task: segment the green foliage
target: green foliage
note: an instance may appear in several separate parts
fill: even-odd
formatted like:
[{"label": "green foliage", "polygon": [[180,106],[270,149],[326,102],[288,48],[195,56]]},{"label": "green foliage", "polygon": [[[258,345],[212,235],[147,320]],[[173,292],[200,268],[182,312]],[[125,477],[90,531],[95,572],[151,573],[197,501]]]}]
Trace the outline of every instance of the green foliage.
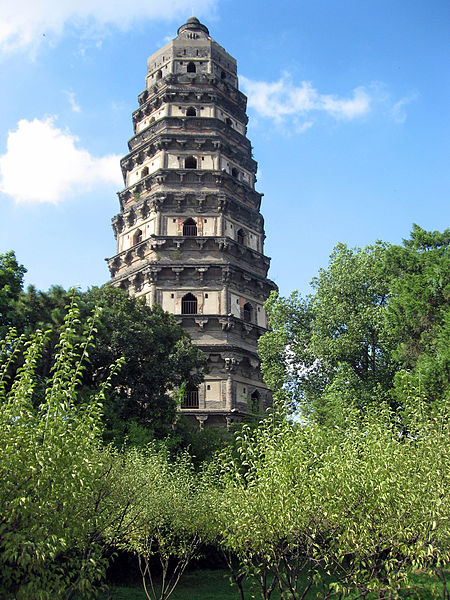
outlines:
[{"label": "green foliage", "polygon": [[279,404],[290,408],[300,406],[304,416],[333,423],[332,401],[338,391],[352,397],[352,403],[360,407],[382,400],[390,400],[393,406],[401,406],[405,377],[431,403],[448,391],[450,364],[450,322],[449,309],[450,287],[449,229],[442,233],[425,231],[415,225],[410,240],[406,240],[403,247],[378,243],[363,249],[348,249],[343,243],[335,247],[327,269],[321,269],[313,282],[314,294],[304,300],[295,293],[288,298],[278,298],[273,293],[266,305],[272,330],[260,339],[259,346],[265,380],[274,391]]},{"label": "green foliage", "polygon": [[[120,547],[137,554],[145,593],[149,600],[164,600],[169,597],[177,585],[188,564],[198,552],[202,542],[206,537],[209,519],[209,515],[204,511],[201,482],[195,474],[189,454],[183,454],[174,462],[170,462],[168,452],[164,449],[158,449],[153,445],[149,445],[146,450],[131,449],[128,454],[129,466],[139,490],[139,513],[133,516],[132,525],[121,541]],[[152,557],[157,557],[161,566],[162,576],[157,587],[153,573]]]},{"label": "green foliage", "polygon": [[388,281],[383,265],[386,246],[380,243],[363,249],[349,249],[343,244],[339,244],[331,254],[328,270],[322,269],[312,283],[316,293],[303,300],[296,292],[286,299],[278,299],[274,293],[266,304],[270,320],[272,331],[261,338],[259,348],[266,380],[276,393],[276,397],[284,404],[301,405],[306,413],[312,413],[317,417],[323,418],[326,414],[321,405],[328,386],[332,385],[342,364],[356,383],[353,387],[353,399],[360,405],[365,405],[372,397],[388,390],[392,384],[393,367],[389,351],[384,339],[383,312],[387,301]]},{"label": "green foliage", "polygon": [[206,427],[199,431],[198,424],[180,414],[177,418],[169,435],[165,440],[166,446],[173,457],[181,452],[188,451],[192,458],[194,465],[198,468],[204,463],[212,459],[215,453],[234,443],[234,436],[232,431],[224,427]]},{"label": "green foliage", "polygon": [[176,412],[175,390],[184,383],[196,385],[202,380],[206,360],[204,354],[190,342],[189,337],[170,314],[166,313],[156,304],[151,310],[143,300],[130,298],[126,292],[110,286],[95,288],[86,294],[88,306],[95,305],[102,308],[96,343],[91,356],[90,380],[84,379],[90,384],[95,383],[111,362],[120,356],[124,356],[124,364],[118,377],[113,381],[114,391],[109,398],[105,409],[111,433],[119,443],[126,435],[133,443],[132,435],[143,428],[157,437],[165,436],[174,420]]},{"label": "green foliage", "polygon": [[391,274],[390,289],[390,299],[384,316],[386,335],[390,338],[394,356],[403,369],[396,377],[396,396],[401,399],[402,389],[405,377],[431,402],[448,391],[450,367],[450,255],[449,250],[450,228],[442,232],[428,232],[415,225],[410,239],[404,241],[404,247],[392,246],[387,254],[387,268]]},{"label": "green foliage", "polygon": [[[176,405],[175,390],[185,382],[196,386],[201,380],[206,361],[203,353],[191,344],[188,336],[171,315],[162,311],[158,304],[151,310],[142,299],[130,298],[126,291],[110,286],[105,286],[77,294],[82,317],[86,318],[95,306],[100,309],[94,343],[90,353],[90,361],[83,375],[83,393],[86,398],[107,377],[109,365],[122,356],[125,360],[120,373],[113,379],[110,391],[105,399],[104,418],[106,427],[104,434],[106,440],[112,440],[119,446],[125,442],[143,445],[155,437],[165,437],[175,417]],[[19,302],[17,308],[18,320],[23,331],[32,332],[38,326],[51,330],[49,349],[41,358],[37,372],[44,383],[51,368],[52,347],[56,342],[58,328],[63,319],[64,307],[68,300],[68,293],[58,286],[54,286],[47,292],[38,292],[30,286]],[[35,403],[39,403],[42,385],[35,388]]]},{"label": "green foliage", "polygon": [[13,250],[0,255],[0,336],[4,335],[7,330],[11,325],[15,325],[15,314],[14,305],[19,296],[22,289],[23,277],[26,272],[24,266],[18,263]]},{"label": "green foliage", "polygon": [[450,505],[445,491],[450,483],[450,466],[448,404],[428,409],[413,397],[407,408],[410,434],[406,437],[399,436],[394,416],[384,403],[363,413],[347,407],[342,408],[341,424],[331,428],[312,422],[301,426],[286,420],[270,419],[253,431],[245,427],[240,437],[237,455],[224,455],[218,468],[220,484],[212,501],[217,520],[218,544],[239,557],[241,571],[259,577],[263,598],[269,598],[275,582],[286,598],[300,598],[314,585],[321,585],[320,598],[332,598],[337,593],[347,596],[357,591],[362,597],[372,591],[381,594],[398,590],[416,568],[435,573],[449,563],[449,531]]},{"label": "green foliage", "polygon": [[[72,305],[61,329],[54,363],[44,391],[42,404],[35,409],[32,402],[37,366],[49,336],[38,331],[29,341],[10,334],[2,343],[2,361],[0,369],[0,445],[2,449],[0,465],[0,566],[1,574],[0,595],[5,598],[29,599],[69,598],[76,590],[94,598],[97,583],[103,575],[106,564],[103,554],[107,543],[106,528],[113,530],[123,508],[114,506],[106,491],[111,484],[114,456],[101,447],[101,402],[104,397],[105,385],[100,389],[88,404],[75,401],[95,331],[93,319],[89,319],[84,328],[79,323],[77,305]],[[23,358],[12,382],[8,382],[12,361]]]}]

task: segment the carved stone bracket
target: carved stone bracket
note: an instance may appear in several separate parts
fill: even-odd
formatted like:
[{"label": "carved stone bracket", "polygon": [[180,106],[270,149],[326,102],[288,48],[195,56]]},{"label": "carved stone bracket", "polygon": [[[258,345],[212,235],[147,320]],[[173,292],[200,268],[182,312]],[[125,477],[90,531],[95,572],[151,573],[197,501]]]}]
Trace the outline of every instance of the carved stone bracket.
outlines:
[{"label": "carved stone bracket", "polygon": [[205,273],[208,271],[208,267],[196,267],[195,271],[196,270],[198,272],[200,281],[203,282]]},{"label": "carved stone bracket", "polygon": [[166,239],[159,239],[152,236],[152,237],[149,238],[149,245],[152,250],[156,250],[157,251],[162,248],[162,246],[166,243]]},{"label": "carved stone bracket", "polygon": [[223,267],[222,270],[222,282],[225,283],[229,283],[232,273],[231,269],[228,267]]},{"label": "carved stone bracket", "polygon": [[220,198],[218,204],[218,211],[221,212],[225,211],[227,209],[228,205],[229,204],[227,199],[225,198]]},{"label": "carved stone bracket", "polygon": [[149,267],[149,268],[144,271],[146,272],[144,272],[148,279],[149,283],[153,284],[157,283],[158,277],[159,272],[162,270],[161,267]]},{"label": "carved stone bracket", "polygon": [[224,251],[228,250],[229,246],[230,245],[228,240],[225,238],[216,238],[215,241],[217,245],[218,245],[220,250],[224,250]]},{"label": "carved stone bracket", "polygon": [[199,429],[202,430],[204,426],[204,424],[208,418],[208,415],[196,415],[196,418],[199,423]]},{"label": "carved stone bracket", "polygon": [[235,371],[236,367],[239,365],[242,360],[242,356],[235,353],[227,352],[223,352],[225,353],[221,353],[221,357],[224,361],[225,365],[225,370],[232,372]]},{"label": "carved stone bracket", "polygon": [[249,358],[249,362],[252,368],[257,369],[259,368],[260,362],[260,361],[254,358]]},{"label": "carved stone bracket", "polygon": [[205,317],[206,318],[201,318],[195,319],[195,323],[201,328],[199,329],[203,329],[205,324],[207,324],[209,319]]},{"label": "carved stone bracket", "polygon": [[136,219],[135,214],[133,210],[130,210],[125,216],[126,222],[128,226],[133,226],[135,222]]},{"label": "carved stone bracket", "polygon": [[143,219],[144,219],[147,217],[149,208],[148,205],[148,204],[145,200],[142,205],[139,208],[137,212],[138,212],[138,216]]},{"label": "carved stone bracket", "polygon": [[206,238],[198,237],[196,238],[196,242],[200,248],[201,249],[203,249],[204,245],[206,244],[207,240]]},{"label": "carved stone bracket", "polygon": [[231,329],[234,325],[234,318],[231,316],[227,316],[225,317],[219,318],[219,323],[221,324],[222,328],[223,331],[227,331]]},{"label": "carved stone bracket", "polygon": [[132,283],[135,292],[139,292],[142,289],[143,285],[143,278],[140,272],[138,274],[134,276],[131,280],[131,285]]},{"label": "carved stone bracket", "polygon": [[179,282],[180,274],[184,271],[184,267],[172,267],[171,269],[174,274],[175,274],[176,280],[178,282]]},{"label": "carved stone bracket", "polygon": [[175,238],[173,241],[174,245],[176,245],[176,248],[179,250],[182,245],[183,243],[184,245],[185,240],[180,238]]}]

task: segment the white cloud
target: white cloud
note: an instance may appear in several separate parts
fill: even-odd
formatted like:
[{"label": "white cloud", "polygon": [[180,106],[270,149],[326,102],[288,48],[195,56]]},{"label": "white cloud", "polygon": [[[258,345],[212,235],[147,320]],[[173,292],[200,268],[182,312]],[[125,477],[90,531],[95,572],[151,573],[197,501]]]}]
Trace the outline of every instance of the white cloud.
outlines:
[{"label": "white cloud", "polygon": [[[7,51],[25,48],[36,49],[45,39],[59,37],[67,26],[80,27],[97,30],[110,27],[125,29],[136,23],[149,19],[158,19],[186,18],[191,15],[192,0],[129,0],[125,2],[106,0],[33,0],[0,0],[0,50]],[[195,0],[196,15],[206,15],[215,7],[217,0]]]},{"label": "white cloud", "polygon": [[81,112],[81,108],[79,104],[77,103],[74,92],[70,91],[63,90],[62,92],[67,96],[70,106],[73,112],[79,113]]},{"label": "white cloud", "polygon": [[394,121],[398,123],[404,123],[407,117],[405,107],[410,103],[417,99],[418,95],[417,93],[413,93],[405,97],[394,103],[391,109],[391,114]]},{"label": "white cloud", "polygon": [[36,119],[29,121],[24,119],[19,121],[17,130],[9,132],[6,153],[0,157],[0,191],[12,197],[19,203],[51,203],[56,204],[73,195],[85,192],[104,183],[118,187],[123,184],[119,164],[120,156],[110,155],[98,158],[92,156],[88,151],[77,147],[78,139],[68,131],[63,131],[55,126],[55,117],[42,120]]},{"label": "white cloud", "polygon": [[[364,116],[371,111],[371,97],[366,89],[362,87],[355,88],[349,98],[341,98],[335,95],[327,94],[321,94],[314,88],[310,82],[302,81],[300,85],[295,85],[287,72],[277,81],[273,82],[255,81],[241,76],[240,81],[245,92],[248,96],[248,105],[263,117],[271,118],[280,124],[288,116],[303,118],[315,112],[321,112],[326,113],[338,120],[350,120]],[[296,125],[297,130],[304,131],[313,125],[312,121],[307,121]]]}]

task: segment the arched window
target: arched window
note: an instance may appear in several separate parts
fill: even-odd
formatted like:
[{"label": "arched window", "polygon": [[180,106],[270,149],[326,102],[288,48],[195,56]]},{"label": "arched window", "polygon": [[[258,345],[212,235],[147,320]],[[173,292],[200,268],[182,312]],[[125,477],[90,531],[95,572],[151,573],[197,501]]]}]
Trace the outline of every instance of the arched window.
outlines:
[{"label": "arched window", "polygon": [[198,302],[196,297],[193,294],[189,293],[182,298],[182,314],[185,315],[197,314],[198,306]]},{"label": "arched window", "polygon": [[199,394],[198,387],[194,386],[187,386],[183,400],[182,408],[195,409],[199,408]]},{"label": "arched window", "polygon": [[143,239],[143,234],[141,230],[139,229],[137,229],[133,236],[133,245],[139,244]]},{"label": "arched window", "polygon": [[252,413],[258,414],[260,411],[260,395],[257,389],[251,394],[250,399],[250,404],[251,404],[250,408]]},{"label": "arched window", "polygon": [[190,73],[196,73],[196,67],[194,63],[193,62],[189,62],[187,66],[187,72]]},{"label": "arched window", "polygon": [[142,178],[148,175],[149,173],[149,169],[147,166],[143,168],[141,172],[141,178]]},{"label": "arched window", "polygon": [[231,171],[232,176],[236,178],[238,177],[238,171],[237,169],[233,167]]},{"label": "arched window", "polygon": [[192,156],[189,156],[185,158],[185,168],[188,169],[196,169],[197,167],[197,162],[196,158]]},{"label": "arched window", "polygon": [[241,229],[240,228],[237,232],[237,240],[238,244],[244,245],[245,243],[245,234],[243,230]]},{"label": "arched window", "polygon": [[161,79],[162,77],[162,73],[161,69],[157,71],[156,75],[156,79]]},{"label": "arched window", "polygon": [[232,126],[232,122],[230,118],[227,117],[225,121],[227,125]]},{"label": "arched window", "polygon": [[226,75],[225,71],[222,70],[221,73],[221,80],[225,80],[226,79]]},{"label": "arched window", "polygon": [[183,236],[197,236],[197,226],[195,222],[192,218],[188,218],[183,224]]},{"label": "arched window", "polygon": [[197,113],[195,108],[193,107],[189,107],[186,112],[186,116],[197,116]]},{"label": "arched window", "polygon": [[252,322],[252,318],[253,308],[251,304],[247,302],[247,303],[244,304],[243,309],[243,317],[244,321],[248,322]]}]

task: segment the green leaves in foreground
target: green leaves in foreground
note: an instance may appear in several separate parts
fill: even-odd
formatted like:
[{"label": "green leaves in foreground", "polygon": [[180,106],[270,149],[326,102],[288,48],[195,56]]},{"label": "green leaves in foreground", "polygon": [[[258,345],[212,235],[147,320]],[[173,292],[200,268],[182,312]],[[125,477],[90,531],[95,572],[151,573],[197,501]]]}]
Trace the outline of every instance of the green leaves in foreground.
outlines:
[{"label": "green leaves in foreground", "polygon": [[[101,536],[117,515],[100,515],[97,499],[101,489],[109,483],[111,456],[101,446],[101,403],[107,381],[89,404],[76,403],[77,390],[95,330],[93,318],[89,319],[84,332],[78,319],[78,308],[72,304],[62,327],[51,376],[46,385],[44,402],[36,409],[31,402],[36,379],[36,367],[47,341],[47,335],[38,331],[28,342],[11,334],[2,342],[0,374],[0,501],[0,566],[1,572],[0,595],[5,598],[58,598],[76,589],[86,592],[92,591],[92,584],[101,577],[104,571]],[[11,385],[8,380],[13,362],[18,359],[22,362]]]},{"label": "green leaves in foreground", "polygon": [[439,573],[450,561],[450,506],[448,491],[450,485],[449,406],[445,403],[431,410],[415,398],[408,406],[409,436],[400,437],[394,414],[383,404],[362,414],[357,411],[348,411],[344,422],[329,429],[313,421],[302,426],[283,420],[268,420],[255,430],[244,428],[239,443],[237,455],[223,456],[220,466],[221,491],[212,502],[219,522],[217,542],[224,550],[238,555],[241,575],[252,574],[261,581],[262,597],[268,599],[274,582],[287,598],[300,599],[314,584],[321,587],[320,598],[332,598],[357,593],[360,598],[373,591],[383,597],[393,597],[415,569]]}]

